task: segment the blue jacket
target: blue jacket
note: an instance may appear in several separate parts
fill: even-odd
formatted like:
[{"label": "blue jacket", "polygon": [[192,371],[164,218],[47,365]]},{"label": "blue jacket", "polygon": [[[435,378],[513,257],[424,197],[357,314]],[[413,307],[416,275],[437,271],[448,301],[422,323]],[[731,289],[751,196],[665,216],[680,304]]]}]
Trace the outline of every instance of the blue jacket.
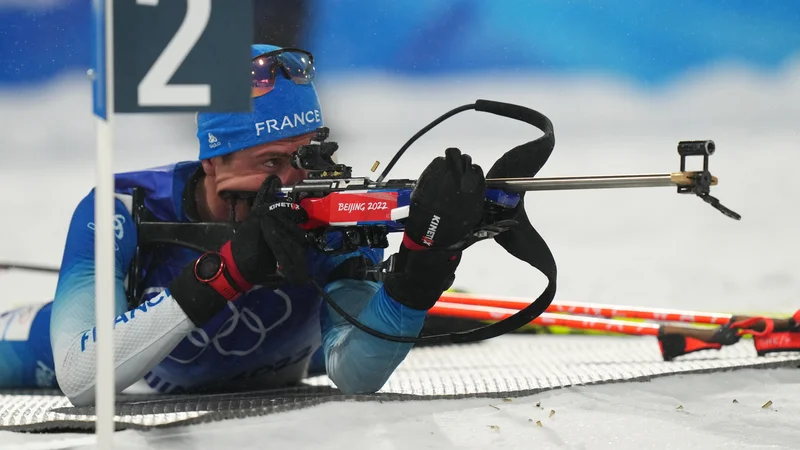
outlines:
[{"label": "blue jacket", "polygon": [[[116,175],[116,297],[102,300],[114,302],[117,318],[114,330],[115,359],[117,387],[120,391],[143,377],[151,387],[161,392],[175,392],[231,386],[271,387],[297,383],[312,373],[326,373],[339,389],[346,393],[369,393],[380,389],[411,348],[411,344],[401,344],[377,338],[355,328],[327,306],[313,286],[288,286],[273,290],[257,287],[236,300],[206,324],[197,328],[186,319],[166,288],[169,282],[187,265],[200,255],[195,251],[175,246],[163,246],[143,252],[143,296],[138,307],[129,310],[125,294],[126,277],[137,246],[137,234],[129,209],[129,196],[135,186],[145,190],[145,206],[162,221],[189,222],[182,200],[188,181],[198,169],[200,162],[184,162],[168,166]],[[94,342],[94,196],[92,191],[76,208],[69,229],[50,321],[50,333],[57,382],[75,404],[89,403],[93,400]],[[390,297],[379,282],[342,279],[325,284],[325,289],[334,300],[365,325],[387,334],[415,337],[420,332],[426,312],[407,308]],[[333,256],[309,252],[309,267],[314,278],[324,284],[329,272],[347,259],[363,255],[374,263],[383,259],[383,251],[366,248],[353,254]]]}]

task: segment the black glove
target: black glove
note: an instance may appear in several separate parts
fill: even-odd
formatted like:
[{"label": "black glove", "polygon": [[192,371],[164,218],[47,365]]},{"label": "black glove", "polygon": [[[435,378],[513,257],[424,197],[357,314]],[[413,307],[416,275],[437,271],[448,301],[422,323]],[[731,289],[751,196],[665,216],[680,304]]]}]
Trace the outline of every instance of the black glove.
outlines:
[{"label": "black glove", "polygon": [[444,157],[436,157],[423,172],[412,192],[402,245],[395,257],[394,268],[384,277],[384,285],[387,293],[401,303],[411,308],[423,310],[430,309],[454,280],[454,274],[461,258],[461,250],[454,246],[465,239],[480,223],[486,190],[486,183],[482,169],[471,161],[471,157],[454,148],[447,148]]},{"label": "black glove", "polygon": [[271,174],[262,184],[248,216],[237,229],[230,245],[233,261],[244,279],[250,284],[269,285],[287,281],[298,284],[305,282],[309,279],[307,268],[307,248],[309,243],[304,232],[298,225],[309,220],[306,211],[296,203],[276,199],[275,194],[281,187],[281,180],[276,176]]},{"label": "black glove", "polygon": [[287,282],[300,283],[308,280],[306,248],[308,244],[305,233],[297,224],[307,221],[307,214],[298,204],[286,201],[278,201],[274,195],[281,187],[281,180],[273,175],[265,180],[256,196],[248,216],[237,228],[232,239],[223,245],[220,252],[224,267],[225,295],[210,284],[200,280],[196,273],[196,260],[191,262],[168,286],[173,297],[196,326],[201,326],[216,315],[226,306],[226,302],[249,290],[255,285],[273,286]]}]

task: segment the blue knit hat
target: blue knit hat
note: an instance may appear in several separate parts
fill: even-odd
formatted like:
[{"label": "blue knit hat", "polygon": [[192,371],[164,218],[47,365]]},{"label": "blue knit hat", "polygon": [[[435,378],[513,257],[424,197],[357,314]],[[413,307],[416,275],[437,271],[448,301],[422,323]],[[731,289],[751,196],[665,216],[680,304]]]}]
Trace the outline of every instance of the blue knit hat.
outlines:
[{"label": "blue knit hat", "polygon": [[[253,99],[253,111],[249,113],[199,113],[196,117],[199,146],[199,159],[201,160],[232,153],[250,147],[301,135],[312,132],[323,125],[321,110],[318,97],[313,83],[303,85],[297,84],[278,73],[273,90],[267,94]],[[259,44],[251,46],[252,58],[280,48],[276,46]]]}]

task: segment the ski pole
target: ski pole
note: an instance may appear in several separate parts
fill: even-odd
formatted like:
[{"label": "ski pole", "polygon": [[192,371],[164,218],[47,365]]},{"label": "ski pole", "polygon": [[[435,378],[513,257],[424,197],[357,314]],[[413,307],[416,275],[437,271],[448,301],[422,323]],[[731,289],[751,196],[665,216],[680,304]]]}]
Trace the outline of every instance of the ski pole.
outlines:
[{"label": "ski pole", "polygon": [[[659,340],[662,356],[667,361],[683,354],[705,349],[719,349],[731,340],[721,338],[734,338],[738,342],[738,336],[719,336],[718,330],[706,328],[627,321],[583,316],[579,317],[545,312],[532,321],[530,325],[551,326],[558,326],[586,330],[591,330],[639,336],[653,336],[658,338],[672,336],[680,338],[684,344],[680,350],[676,352],[676,345],[670,340],[668,349]],[[430,314],[447,317],[486,321],[497,321],[513,315],[518,310],[477,305],[455,304],[444,302],[439,302],[429,310]]]},{"label": "ski pole", "polygon": [[[692,327],[681,325],[674,325],[639,322],[583,316],[575,316],[545,312],[530,323],[531,325],[554,326],[561,326],[580,329],[593,330],[632,335],[649,335],[656,336],[665,334],[680,333],[704,341],[711,341],[716,330],[709,328]],[[457,304],[439,301],[429,312],[435,315],[477,320],[493,321],[500,320],[516,313],[516,309],[503,308],[480,305]]]},{"label": "ski pole", "polygon": [[[800,321],[800,310],[790,321],[792,328],[776,330],[773,320],[755,317],[713,328],[639,322],[544,312],[529,324],[544,326],[560,326],[577,329],[601,331],[630,335],[647,336],[656,336],[664,361],[670,361],[676,357],[707,349],[721,349],[723,345],[732,345],[738,342],[743,335],[750,334],[754,337],[757,352],[760,356],[769,352],[786,351],[800,351],[800,334],[794,325],[796,320]],[[517,312],[517,309],[446,302],[439,300],[429,312],[438,316],[487,321],[501,320]]]},{"label": "ski pole", "polygon": [[[650,320],[722,325],[727,324],[733,316],[732,314],[673,309],[661,308],[653,308],[595,303],[563,301],[556,300],[547,308],[546,312],[555,313],[568,313],[603,317],[607,318],[620,317],[636,319],[650,319]],[[529,301],[523,298],[481,295],[450,292],[446,292],[441,295],[440,300],[452,303],[487,306],[514,309],[518,309],[527,305]]]},{"label": "ski pole", "polygon": [[[564,313],[595,316],[609,318],[617,317],[661,321],[716,325],[724,325],[745,320],[754,320],[761,317],[723,313],[661,308],[654,308],[581,302],[561,301],[556,300],[547,308],[546,312],[553,313]],[[469,305],[478,305],[514,309],[518,309],[529,304],[529,300],[521,298],[479,295],[450,292],[445,292],[440,296],[440,301]],[[770,318],[774,323],[776,330],[793,328],[790,318]]]},{"label": "ski pole", "polygon": [[[603,331],[633,335],[647,335],[658,336],[660,325],[651,323],[641,323],[619,320],[590,317],[579,317],[545,312],[532,321],[530,325],[557,326],[563,326],[572,328]],[[517,309],[504,308],[481,305],[458,304],[439,301],[429,310],[430,314],[447,317],[486,321],[495,321],[503,319],[516,313]]]}]

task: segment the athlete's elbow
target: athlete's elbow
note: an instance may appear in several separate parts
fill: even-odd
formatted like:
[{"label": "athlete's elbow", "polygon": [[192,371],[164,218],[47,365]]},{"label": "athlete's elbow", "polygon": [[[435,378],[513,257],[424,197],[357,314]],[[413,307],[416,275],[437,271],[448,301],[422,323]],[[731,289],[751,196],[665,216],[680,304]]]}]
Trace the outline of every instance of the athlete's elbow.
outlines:
[{"label": "athlete's elbow", "polygon": [[341,392],[346,395],[373,394],[379,391],[385,384],[388,379],[388,376],[378,376],[378,374],[350,376],[334,372],[329,374],[329,377],[339,390]]},{"label": "athlete's elbow", "polygon": [[95,391],[93,382],[81,382],[75,379],[74,372],[63,368],[63,366],[59,369],[59,364],[56,362],[56,377],[60,391],[65,395],[72,405],[78,407],[91,405],[94,403]]},{"label": "athlete's elbow", "polygon": [[60,390],[74,406],[86,406],[94,403],[95,392],[95,370],[94,357],[87,352],[81,351],[80,336],[67,344],[63,342],[58,342],[53,346],[54,366],[55,377]]},{"label": "athlete's elbow", "polygon": [[70,369],[63,361],[55,360],[55,375],[60,390],[67,398],[74,407],[91,405],[94,401],[94,383],[88,380],[80,380],[75,375],[76,369]]},{"label": "athlete's elbow", "polygon": [[65,394],[70,402],[74,407],[91,406],[95,405],[95,390],[93,385],[86,390],[81,392]]},{"label": "athlete's elbow", "polygon": [[382,388],[386,381],[381,382],[374,382],[338,383],[334,382],[342,394],[346,395],[367,395],[376,393]]}]

